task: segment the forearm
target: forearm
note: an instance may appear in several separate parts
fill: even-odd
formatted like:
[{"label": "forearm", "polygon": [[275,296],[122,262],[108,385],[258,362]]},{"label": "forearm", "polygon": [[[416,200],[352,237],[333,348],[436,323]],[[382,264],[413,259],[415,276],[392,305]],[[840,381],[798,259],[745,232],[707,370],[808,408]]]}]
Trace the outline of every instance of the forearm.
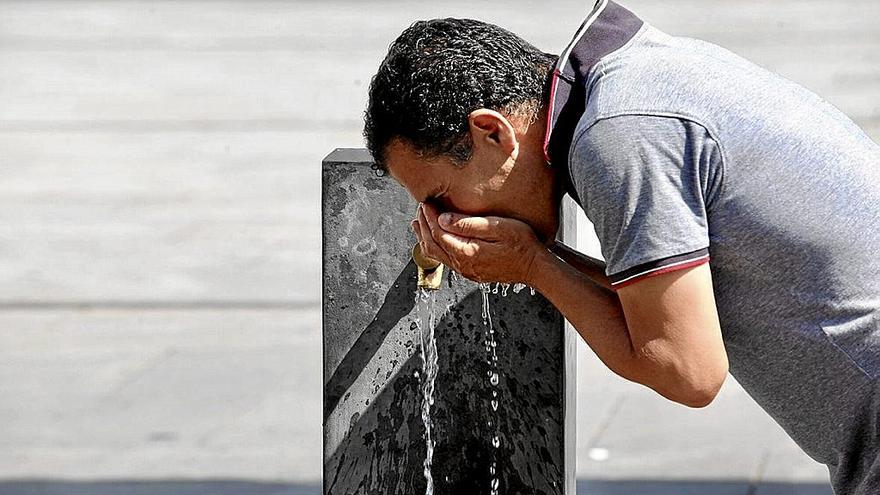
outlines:
[{"label": "forearm", "polygon": [[[655,338],[646,345],[634,345],[620,300],[616,292],[597,283],[588,276],[544,248],[536,257],[529,274],[529,284],[541,292],[568,320],[605,365],[618,375],[651,388],[668,399],[693,407],[703,407],[714,397],[727,372],[726,355],[713,359],[724,363],[717,377],[707,377],[705,370],[712,368],[703,361],[694,361],[693,357],[707,354],[703,352],[682,353],[681,346],[667,339]],[[698,341],[688,348],[699,349],[701,345]]]},{"label": "forearm", "polygon": [[[599,283],[555,255],[556,249],[541,251],[536,257],[529,278],[529,284],[542,293],[565,317],[574,327],[585,341],[608,368],[627,379],[641,382],[638,369],[640,364],[636,358],[623,310],[618,297],[605,278],[606,286]],[[582,264],[586,271],[596,273],[595,264],[592,268],[588,263]]]},{"label": "forearm", "polygon": [[573,249],[562,243],[557,241],[550,247],[550,251],[554,254],[586,276],[595,283],[605,288],[609,291],[613,292],[612,286],[605,273],[606,265],[604,261],[590,257]]}]

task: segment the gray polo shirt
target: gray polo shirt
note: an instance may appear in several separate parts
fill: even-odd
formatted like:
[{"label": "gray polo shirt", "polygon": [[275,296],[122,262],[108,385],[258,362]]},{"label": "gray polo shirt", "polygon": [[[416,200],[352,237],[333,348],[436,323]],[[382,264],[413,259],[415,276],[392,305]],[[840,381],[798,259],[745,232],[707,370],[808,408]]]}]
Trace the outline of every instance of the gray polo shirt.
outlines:
[{"label": "gray polo shirt", "polygon": [[671,36],[619,12],[591,35],[615,37],[614,25],[628,22],[633,32],[593,61],[572,84],[584,87],[584,105],[569,136],[568,156],[552,161],[567,164],[571,192],[595,226],[611,281],[618,287],[664,272],[709,262],[724,342],[730,361],[730,371],[748,392],[812,458],[828,465],[836,494],[880,494],[880,257],[880,147],[840,111],[817,95],[718,46],[695,39]]}]

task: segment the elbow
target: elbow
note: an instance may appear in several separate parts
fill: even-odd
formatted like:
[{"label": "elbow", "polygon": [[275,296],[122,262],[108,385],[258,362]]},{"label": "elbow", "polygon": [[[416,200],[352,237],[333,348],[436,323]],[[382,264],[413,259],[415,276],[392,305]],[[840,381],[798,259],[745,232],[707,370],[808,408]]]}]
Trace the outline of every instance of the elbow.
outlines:
[{"label": "elbow", "polygon": [[727,361],[708,367],[704,366],[684,376],[679,376],[678,385],[674,391],[675,397],[671,399],[681,404],[693,408],[703,408],[711,404],[717,396],[726,378],[728,370]]},{"label": "elbow", "polygon": [[690,386],[674,400],[681,404],[691,408],[704,408],[711,404],[717,396],[723,384],[723,379]]},{"label": "elbow", "polygon": [[721,389],[728,373],[728,363],[725,355],[723,358],[710,362],[694,362],[680,361],[659,366],[656,360],[647,375],[653,378],[648,383],[642,382],[666,398],[690,408],[703,408],[711,404],[717,396]]}]

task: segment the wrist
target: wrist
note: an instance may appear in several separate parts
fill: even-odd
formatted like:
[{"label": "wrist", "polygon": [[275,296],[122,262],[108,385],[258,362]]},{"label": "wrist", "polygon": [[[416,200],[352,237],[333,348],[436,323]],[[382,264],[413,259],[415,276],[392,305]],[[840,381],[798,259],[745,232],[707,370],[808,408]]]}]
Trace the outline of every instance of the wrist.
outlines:
[{"label": "wrist", "polygon": [[526,271],[524,283],[539,291],[545,286],[545,280],[551,268],[558,258],[548,249],[542,245],[537,246],[533,257]]}]

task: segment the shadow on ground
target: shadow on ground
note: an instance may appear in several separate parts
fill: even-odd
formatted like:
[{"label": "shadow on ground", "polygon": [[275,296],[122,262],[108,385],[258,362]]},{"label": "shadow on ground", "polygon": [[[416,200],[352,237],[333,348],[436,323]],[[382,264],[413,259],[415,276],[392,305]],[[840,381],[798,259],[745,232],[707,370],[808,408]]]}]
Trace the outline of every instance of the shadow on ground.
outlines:
[{"label": "shadow on ground", "polygon": [[[0,495],[321,495],[321,483],[277,483],[220,479],[222,480],[157,480],[147,481],[125,480],[87,481],[43,480],[0,480]],[[578,480],[578,495],[725,495],[729,494],[746,495],[832,495],[831,487],[824,484],[814,484],[762,483],[755,487],[744,481],[636,480]]]}]

